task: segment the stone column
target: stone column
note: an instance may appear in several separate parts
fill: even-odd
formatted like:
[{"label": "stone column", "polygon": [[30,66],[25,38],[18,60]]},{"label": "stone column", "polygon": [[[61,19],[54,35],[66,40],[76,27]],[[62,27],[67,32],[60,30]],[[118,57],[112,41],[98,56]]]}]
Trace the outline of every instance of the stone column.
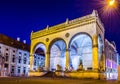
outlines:
[{"label": "stone column", "polygon": [[69,70],[70,63],[69,50],[70,49],[66,49],[66,69]]},{"label": "stone column", "polygon": [[49,52],[46,52],[45,57],[45,69],[48,70],[49,70],[50,66],[50,61]]},{"label": "stone column", "polygon": [[95,35],[93,35],[93,45],[92,49],[93,53],[93,69],[94,71],[98,71],[98,37],[95,33]]},{"label": "stone column", "polygon": [[33,70],[34,58],[33,54],[30,54],[30,70],[32,71]]},{"label": "stone column", "polygon": [[105,65],[106,67],[105,58],[105,53],[106,52],[102,51],[103,57],[103,71],[105,71]]}]

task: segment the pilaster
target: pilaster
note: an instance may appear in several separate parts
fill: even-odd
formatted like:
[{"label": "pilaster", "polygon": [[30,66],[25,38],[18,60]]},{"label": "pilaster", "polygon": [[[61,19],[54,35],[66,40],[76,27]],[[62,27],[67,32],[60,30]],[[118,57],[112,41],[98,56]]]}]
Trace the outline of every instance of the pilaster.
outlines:
[{"label": "pilaster", "polygon": [[33,70],[34,58],[33,54],[30,54],[30,70],[32,71]]},{"label": "pilaster", "polygon": [[67,47],[66,52],[66,69],[69,70],[70,60],[69,53],[69,49]]},{"label": "pilaster", "polygon": [[98,71],[98,37],[95,33],[95,35],[93,35],[93,48],[92,46],[93,54],[93,69],[94,71]]},{"label": "pilaster", "polygon": [[49,70],[50,66],[50,61],[49,52],[47,51],[45,55],[45,69],[48,70]]}]

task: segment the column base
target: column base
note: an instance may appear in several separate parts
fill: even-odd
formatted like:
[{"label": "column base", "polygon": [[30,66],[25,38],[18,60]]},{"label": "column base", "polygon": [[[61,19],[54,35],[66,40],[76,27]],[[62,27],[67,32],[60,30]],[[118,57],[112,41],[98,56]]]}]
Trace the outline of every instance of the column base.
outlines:
[{"label": "column base", "polygon": [[99,72],[99,69],[98,68],[94,68],[93,71],[95,72]]}]

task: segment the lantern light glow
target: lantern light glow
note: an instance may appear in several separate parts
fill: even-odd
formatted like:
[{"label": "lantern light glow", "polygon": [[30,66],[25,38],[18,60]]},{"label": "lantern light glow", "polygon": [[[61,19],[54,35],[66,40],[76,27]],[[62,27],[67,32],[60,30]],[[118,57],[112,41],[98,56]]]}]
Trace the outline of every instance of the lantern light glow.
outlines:
[{"label": "lantern light glow", "polygon": [[115,4],[115,0],[110,0],[109,3],[110,7],[111,6]]}]

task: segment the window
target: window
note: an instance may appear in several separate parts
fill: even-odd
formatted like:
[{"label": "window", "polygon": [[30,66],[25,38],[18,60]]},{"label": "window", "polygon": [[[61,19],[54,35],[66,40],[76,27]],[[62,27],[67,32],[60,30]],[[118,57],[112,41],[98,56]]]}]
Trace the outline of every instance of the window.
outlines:
[{"label": "window", "polygon": [[8,51],[8,48],[6,48],[6,51]]},{"label": "window", "polygon": [[18,53],[21,54],[21,52]]},{"label": "window", "polygon": [[14,71],[14,66],[12,66],[11,72],[13,75]]},{"label": "window", "polygon": [[20,71],[21,67],[18,67],[18,73],[20,73]]},{"label": "window", "polygon": [[13,53],[15,53],[15,50],[13,50]]},{"label": "window", "polygon": [[14,64],[15,60],[15,55],[13,55],[12,61]]},{"label": "window", "polygon": [[7,63],[8,59],[8,56],[5,56],[5,60]]},{"label": "window", "polygon": [[26,67],[23,67],[23,72],[25,75],[26,71]]},{"label": "window", "polygon": [[8,55],[8,53],[5,54]]},{"label": "window", "polygon": [[21,57],[19,55],[18,63],[21,63]]},{"label": "window", "polygon": [[35,59],[34,66],[36,66],[36,61]]},{"label": "window", "polygon": [[28,54],[24,53],[24,57],[25,56]]},{"label": "window", "polygon": [[43,58],[40,59],[43,60]]},{"label": "window", "polygon": [[24,56],[24,64],[26,64],[27,60],[26,56],[25,58]]},{"label": "window", "polygon": [[5,68],[8,68],[9,65],[6,63],[4,65]]}]

